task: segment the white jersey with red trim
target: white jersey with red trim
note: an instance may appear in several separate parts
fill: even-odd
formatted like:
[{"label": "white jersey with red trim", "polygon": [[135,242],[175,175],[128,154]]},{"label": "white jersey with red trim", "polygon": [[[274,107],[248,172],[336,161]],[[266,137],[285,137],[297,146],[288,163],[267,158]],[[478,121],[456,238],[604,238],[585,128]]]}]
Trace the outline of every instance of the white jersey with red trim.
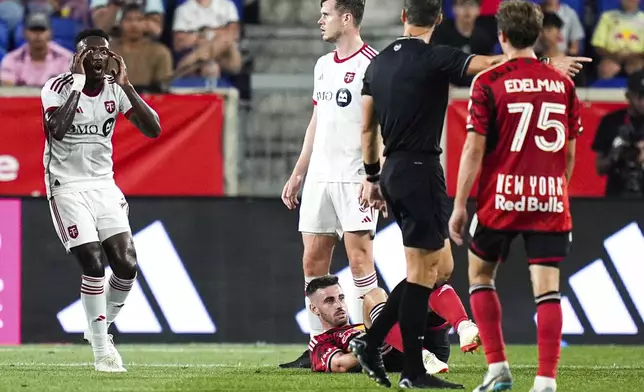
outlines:
[{"label": "white jersey with red trim", "polygon": [[[101,90],[94,93],[82,91],[72,126],[60,142],[47,135],[44,152],[45,183],[48,196],[64,193],[91,190],[114,185],[112,152],[113,154],[112,137],[118,112],[125,114],[133,107],[122,88],[116,84],[111,76],[106,76]],[[48,80],[41,91],[43,115],[43,126],[45,126],[45,118],[64,104],[70,94],[73,80],[72,75],[68,72]]]},{"label": "white jersey with red trim", "polygon": [[378,52],[365,43],[359,51],[344,59],[340,59],[335,51],[321,57],[316,63],[314,73],[314,83],[313,104],[317,105],[317,122],[312,154],[306,179],[324,182],[360,182],[364,175],[361,147],[361,134],[362,118],[361,95],[364,74],[369,64]]}]

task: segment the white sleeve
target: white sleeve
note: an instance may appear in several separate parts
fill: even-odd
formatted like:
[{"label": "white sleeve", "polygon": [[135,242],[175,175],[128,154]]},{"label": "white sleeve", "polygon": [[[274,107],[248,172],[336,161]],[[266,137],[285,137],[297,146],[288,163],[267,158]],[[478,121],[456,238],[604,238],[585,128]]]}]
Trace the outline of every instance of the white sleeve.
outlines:
[{"label": "white sleeve", "polygon": [[228,4],[226,12],[227,23],[235,23],[239,22],[239,15],[237,7],[232,1],[228,1],[227,4]]},{"label": "white sleeve", "polygon": [[314,68],[314,86],[312,96],[312,101],[313,105],[317,105],[317,101],[316,92],[321,81],[319,81],[320,76],[323,76],[322,68],[322,58],[320,58],[316,63],[315,67]]},{"label": "white sleeve", "polygon": [[189,4],[185,3],[175,9],[173,28],[172,27],[173,32],[191,32],[197,30],[194,24],[190,20],[188,13],[188,9],[185,7]]},{"label": "white sleeve", "polygon": [[117,101],[119,112],[120,112],[125,115],[128,112],[132,109],[132,105],[129,99],[122,88],[114,83],[115,88],[117,89],[116,94],[118,102]]},{"label": "white sleeve", "polygon": [[50,112],[62,106],[66,101],[69,94],[69,86],[72,82],[71,75],[63,75],[51,79],[47,81],[41,91],[41,101],[44,114]]}]

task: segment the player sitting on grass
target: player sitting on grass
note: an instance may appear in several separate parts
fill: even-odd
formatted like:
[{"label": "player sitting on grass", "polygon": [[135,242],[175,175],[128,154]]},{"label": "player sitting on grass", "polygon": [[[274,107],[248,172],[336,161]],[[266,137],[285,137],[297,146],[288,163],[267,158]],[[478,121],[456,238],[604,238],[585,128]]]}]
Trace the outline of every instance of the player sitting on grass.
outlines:
[{"label": "player sitting on grass", "polygon": [[[364,324],[350,324],[348,311],[343,291],[335,275],[329,275],[312,280],[308,285],[306,295],[310,301],[311,310],[319,319],[325,331],[311,338],[309,345],[311,368],[313,372],[360,372],[361,368],[357,359],[351,354],[348,346],[351,339],[364,333],[378,316],[387,300],[387,293],[381,288],[374,288],[364,296],[363,308]],[[448,369],[447,361],[450,354],[450,346],[448,338],[449,324],[435,313],[429,312],[424,340],[423,361],[428,374],[445,373]],[[381,349],[385,366],[387,371],[400,372],[403,366],[402,339],[398,323],[390,331]]]}]

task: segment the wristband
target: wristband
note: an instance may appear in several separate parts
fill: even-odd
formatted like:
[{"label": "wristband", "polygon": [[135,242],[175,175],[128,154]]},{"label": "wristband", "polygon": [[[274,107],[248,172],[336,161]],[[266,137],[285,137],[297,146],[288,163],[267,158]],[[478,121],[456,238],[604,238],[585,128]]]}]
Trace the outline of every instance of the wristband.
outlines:
[{"label": "wristband", "polygon": [[538,59],[539,61],[544,63],[546,64],[550,64],[550,58],[546,57],[542,57]]},{"label": "wristband", "polygon": [[371,176],[376,175],[380,172],[381,166],[380,168],[380,163],[378,160],[378,162],[370,164],[364,163],[365,172],[367,176]]},{"label": "wristband", "polygon": [[71,89],[72,91],[76,91],[81,92],[84,87],[86,80],[86,75],[82,74],[73,74],[73,81]]},{"label": "wristband", "polygon": [[378,183],[380,179],[380,174],[376,174],[374,175],[370,175],[366,177],[367,181],[371,183]]}]

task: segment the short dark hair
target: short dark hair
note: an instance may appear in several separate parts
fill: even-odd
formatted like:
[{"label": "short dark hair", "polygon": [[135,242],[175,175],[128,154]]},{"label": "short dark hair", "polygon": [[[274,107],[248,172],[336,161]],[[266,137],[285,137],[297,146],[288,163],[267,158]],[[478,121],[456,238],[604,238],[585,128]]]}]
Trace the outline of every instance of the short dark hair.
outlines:
[{"label": "short dark hair", "polygon": [[318,290],[322,289],[339,284],[339,280],[337,276],[333,275],[328,275],[313,279],[307,286],[305,290],[305,294],[308,298]]},{"label": "short dark hair", "polygon": [[563,28],[563,22],[561,18],[555,13],[549,12],[544,12],[543,15],[543,28],[548,28],[553,27],[559,29]]},{"label": "short dark hair", "polygon": [[496,18],[499,31],[506,35],[513,48],[520,49],[524,49],[533,46],[541,33],[543,22],[543,14],[539,6],[530,1],[522,0],[506,0],[501,3],[496,14]]},{"label": "short dark hair", "polygon": [[84,30],[77,34],[76,38],[75,39],[75,46],[76,46],[83,40],[89,37],[90,37],[94,36],[103,38],[109,42],[109,35],[104,31],[100,29],[96,28],[91,28],[93,29],[88,29]]},{"label": "short dark hair", "polygon": [[143,14],[145,14],[144,10],[141,6],[137,4],[132,3],[124,6],[122,10],[121,17],[121,21],[125,18],[128,13],[133,12],[139,12]]},{"label": "short dark hair", "polygon": [[405,0],[404,8],[407,16],[407,23],[411,25],[422,27],[433,27],[437,23],[442,11],[441,0]]},{"label": "short dark hair", "polygon": [[[362,22],[364,15],[365,4],[365,0],[336,0],[336,4],[335,8],[338,12],[343,13],[347,13],[351,14],[354,19],[356,27],[360,26]],[[327,0],[320,0],[320,8],[324,4]]]}]

